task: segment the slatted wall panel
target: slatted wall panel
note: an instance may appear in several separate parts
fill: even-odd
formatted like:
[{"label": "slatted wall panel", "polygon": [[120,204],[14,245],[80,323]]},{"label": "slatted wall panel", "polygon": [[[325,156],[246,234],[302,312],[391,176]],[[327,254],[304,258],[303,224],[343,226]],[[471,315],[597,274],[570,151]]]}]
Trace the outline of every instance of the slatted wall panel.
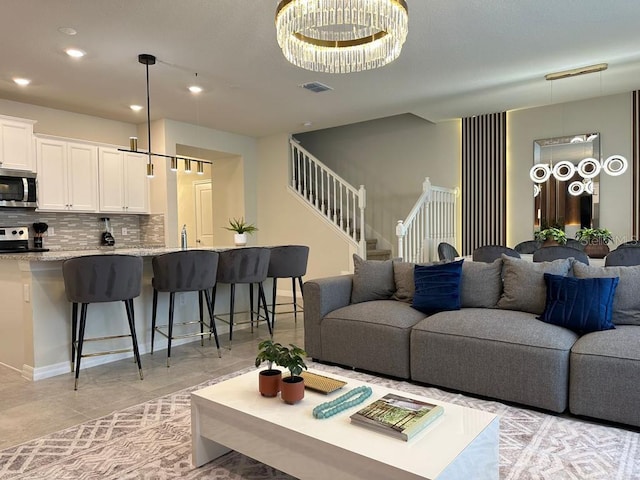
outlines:
[{"label": "slatted wall panel", "polygon": [[633,186],[632,209],[633,216],[632,229],[633,240],[640,240],[640,90],[635,90],[632,95],[633,112],[632,125],[632,136],[633,140],[632,163]]},{"label": "slatted wall panel", "polygon": [[506,112],[463,118],[462,127],[462,255],[469,255],[479,246],[494,244],[506,245]]}]

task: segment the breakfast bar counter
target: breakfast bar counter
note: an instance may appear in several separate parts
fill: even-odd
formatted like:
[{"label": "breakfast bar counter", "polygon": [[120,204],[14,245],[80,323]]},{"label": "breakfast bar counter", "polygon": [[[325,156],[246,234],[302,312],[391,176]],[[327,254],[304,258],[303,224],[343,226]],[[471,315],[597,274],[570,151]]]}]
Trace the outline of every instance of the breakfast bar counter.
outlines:
[{"label": "breakfast bar counter", "polygon": [[[62,272],[63,260],[89,255],[102,254],[134,255],[143,257],[143,278],[141,295],[134,300],[136,330],[141,355],[150,351],[151,319],[153,291],[151,281],[153,275],[151,261],[154,256],[181,250],[176,247],[137,247],[133,248],[98,248],[86,250],[53,250],[48,252],[0,254],[0,300],[2,307],[0,318],[0,363],[19,372],[27,379],[37,380],[71,372],[71,306],[66,297]],[[88,309],[87,337],[105,336],[122,333],[127,328],[126,314],[122,302],[91,304]],[[176,321],[192,321],[198,318],[198,301],[197,292],[181,292],[176,295],[175,315]],[[228,286],[222,284],[217,290],[216,314],[228,313]],[[87,358],[83,363],[83,368],[124,358],[133,354],[113,355]],[[168,295],[160,295],[158,300],[158,318],[160,323],[166,323],[168,307]],[[130,338],[121,338],[108,347],[115,350],[130,347]],[[223,342],[226,338],[223,334],[228,331],[228,325],[218,321],[217,328]],[[162,336],[160,341],[156,341],[156,350],[167,348]],[[236,247],[211,247],[207,250],[224,250]],[[186,343],[188,339],[173,341],[174,345]],[[235,309],[247,310],[249,306],[240,304]]]}]

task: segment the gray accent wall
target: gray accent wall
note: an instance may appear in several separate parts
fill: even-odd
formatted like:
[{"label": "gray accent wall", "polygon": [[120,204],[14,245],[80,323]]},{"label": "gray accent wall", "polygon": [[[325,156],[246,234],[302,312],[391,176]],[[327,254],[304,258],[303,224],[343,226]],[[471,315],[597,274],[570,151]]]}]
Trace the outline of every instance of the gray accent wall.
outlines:
[{"label": "gray accent wall", "polygon": [[404,114],[396,116],[339,127],[294,135],[301,145],[347,181],[357,187],[363,183],[367,192],[367,207],[365,213],[365,221],[368,227],[367,236],[378,239],[379,248],[396,248],[395,226],[398,220],[404,220],[420,195],[425,177],[430,177],[432,185],[454,188],[460,184],[460,119],[435,124],[411,114]]}]

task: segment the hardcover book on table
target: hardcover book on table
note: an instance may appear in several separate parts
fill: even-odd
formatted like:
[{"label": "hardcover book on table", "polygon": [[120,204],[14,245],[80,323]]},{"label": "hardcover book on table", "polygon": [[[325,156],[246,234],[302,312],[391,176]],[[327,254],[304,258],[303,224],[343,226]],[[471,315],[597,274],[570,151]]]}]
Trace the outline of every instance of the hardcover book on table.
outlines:
[{"label": "hardcover book on table", "polygon": [[383,397],[364,407],[350,417],[352,423],[373,429],[407,441],[414,436],[441,415],[444,410],[442,406],[429,403],[393,394],[388,394]]}]

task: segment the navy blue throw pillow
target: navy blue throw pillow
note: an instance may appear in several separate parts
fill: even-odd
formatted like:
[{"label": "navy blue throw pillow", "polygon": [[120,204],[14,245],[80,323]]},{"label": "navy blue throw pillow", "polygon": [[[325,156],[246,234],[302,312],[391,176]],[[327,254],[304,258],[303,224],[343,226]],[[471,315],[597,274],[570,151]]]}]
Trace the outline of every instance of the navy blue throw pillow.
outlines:
[{"label": "navy blue throw pillow", "polygon": [[460,285],[463,260],[426,266],[417,264],[414,268],[414,273],[415,291],[413,299],[412,307],[424,313],[429,314],[441,311],[454,310],[459,310],[461,306],[460,297]]},{"label": "navy blue throw pillow", "polygon": [[544,278],[547,288],[545,310],[539,318],[540,320],[567,328],[581,334],[602,330],[615,329],[612,320],[613,302],[616,288],[620,277],[608,278],[584,278],[566,277],[545,273]]}]

